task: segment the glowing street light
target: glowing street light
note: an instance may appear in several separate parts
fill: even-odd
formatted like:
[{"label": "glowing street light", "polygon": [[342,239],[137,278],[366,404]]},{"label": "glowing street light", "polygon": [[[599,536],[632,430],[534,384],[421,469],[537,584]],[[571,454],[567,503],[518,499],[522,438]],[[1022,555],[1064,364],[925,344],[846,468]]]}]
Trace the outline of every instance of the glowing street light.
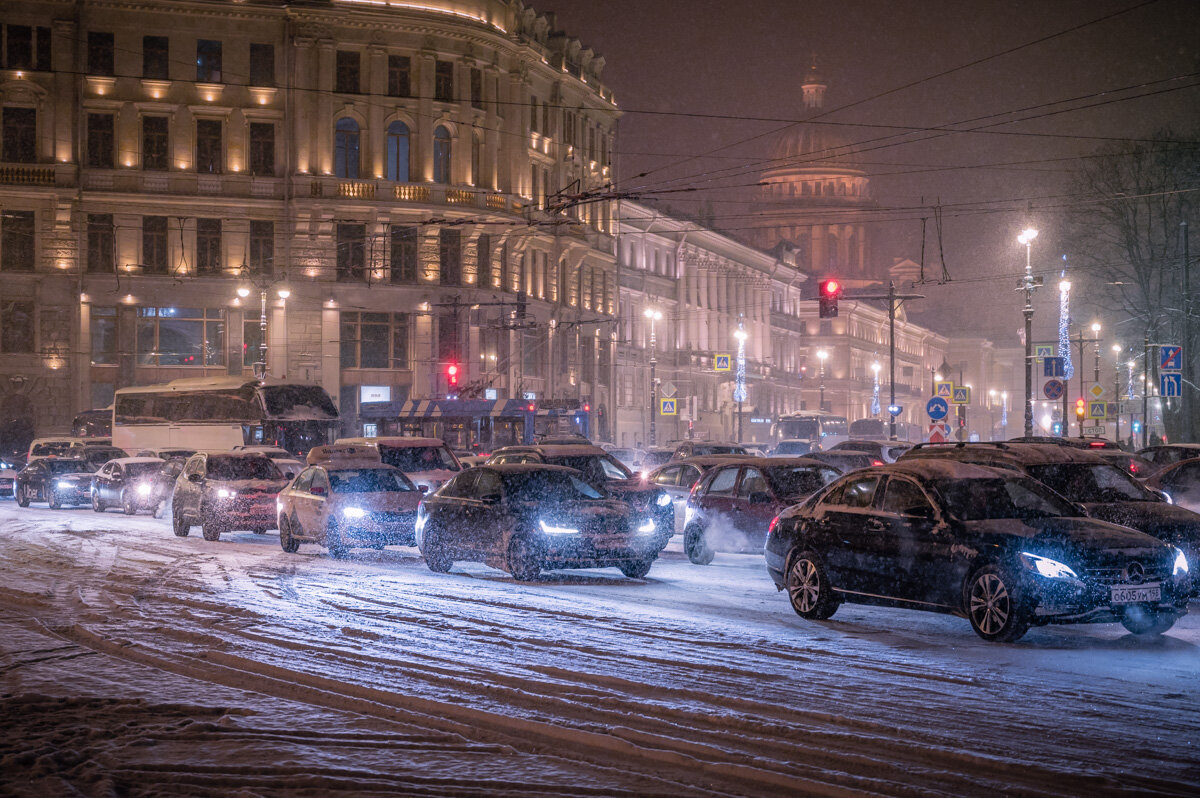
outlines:
[{"label": "glowing street light", "polygon": [[652,447],[656,446],[656,418],[658,410],[656,367],[656,322],[663,318],[662,312],[655,308],[647,308],[643,311],[643,315],[650,321],[650,353],[649,357],[650,399],[649,444]]}]

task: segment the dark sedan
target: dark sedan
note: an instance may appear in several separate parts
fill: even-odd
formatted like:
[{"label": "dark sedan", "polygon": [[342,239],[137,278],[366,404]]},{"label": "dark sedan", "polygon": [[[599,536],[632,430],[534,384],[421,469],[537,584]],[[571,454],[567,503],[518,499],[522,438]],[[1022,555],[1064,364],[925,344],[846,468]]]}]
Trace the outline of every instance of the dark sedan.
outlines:
[{"label": "dark sedan", "polygon": [[655,521],[649,514],[636,512],[626,503],[611,498],[572,469],[538,464],[484,465],[463,472],[423,500],[417,511],[416,542],[431,571],[447,572],[457,560],[483,562],[506,570],[520,581],[534,580],[543,569],[616,566],[628,577],[639,578],[647,574],[659,551]]},{"label": "dark sedan", "polygon": [[37,458],[18,474],[15,481],[15,497],[19,506],[26,507],[33,501],[45,501],[52,510],[65,505],[81,505],[90,503],[92,478],[94,469],[85,459],[56,458]]},{"label": "dark sedan", "polygon": [[844,601],[944,612],[966,617],[982,639],[998,642],[1017,641],[1031,625],[1119,621],[1134,634],[1159,634],[1186,613],[1190,589],[1187,559],[1180,549],[1143,533],[1082,516],[1082,510],[1040,483],[1015,471],[936,459],[918,459],[847,475],[773,522],[765,550],[768,571],[778,589],[787,589],[793,609],[805,619],[828,619]]},{"label": "dark sedan", "polygon": [[801,501],[840,475],[835,468],[809,458],[790,458],[742,457],[715,466],[705,473],[693,488],[687,501],[684,534],[684,551],[692,563],[702,565],[710,564],[717,551],[742,552],[761,552],[771,520],[789,506]]}]

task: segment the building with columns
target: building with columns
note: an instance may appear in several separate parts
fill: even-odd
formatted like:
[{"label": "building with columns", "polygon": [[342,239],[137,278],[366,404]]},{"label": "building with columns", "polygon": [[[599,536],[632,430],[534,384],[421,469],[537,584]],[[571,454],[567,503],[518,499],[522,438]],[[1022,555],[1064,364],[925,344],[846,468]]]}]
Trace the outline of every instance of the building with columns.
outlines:
[{"label": "building with columns", "polygon": [[[346,432],[361,432],[360,407],[460,395],[585,400],[600,411],[611,405],[617,279],[608,202],[561,202],[561,194],[584,195],[609,183],[617,106],[601,79],[604,59],[519,0],[240,2],[233,0],[32,0],[6,9],[0,34],[0,208],[0,420],[23,419],[36,432],[66,431],[75,412],[109,403],[116,388],[189,376],[250,375],[258,357],[260,296],[267,294],[269,375],[323,385],[340,405]],[[458,366],[458,387],[447,383],[450,365]]]}]

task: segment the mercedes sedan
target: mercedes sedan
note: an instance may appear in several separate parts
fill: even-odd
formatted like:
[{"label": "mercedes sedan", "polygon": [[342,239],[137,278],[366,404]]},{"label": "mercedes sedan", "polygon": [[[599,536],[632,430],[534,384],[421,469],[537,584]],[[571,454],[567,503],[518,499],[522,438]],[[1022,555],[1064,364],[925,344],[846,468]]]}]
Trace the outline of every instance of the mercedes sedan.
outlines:
[{"label": "mercedes sedan", "polygon": [[978,635],[988,641],[1006,642],[1018,640],[1030,626],[1054,623],[1120,622],[1134,634],[1160,634],[1187,612],[1190,567],[1182,550],[1139,531],[1082,516],[1083,510],[1031,478],[1007,470],[945,460],[918,459],[849,474],[774,520],[765,549],[768,571],[778,589],[786,589],[793,608],[804,619],[829,619],[843,601],[946,612],[966,617]]}]

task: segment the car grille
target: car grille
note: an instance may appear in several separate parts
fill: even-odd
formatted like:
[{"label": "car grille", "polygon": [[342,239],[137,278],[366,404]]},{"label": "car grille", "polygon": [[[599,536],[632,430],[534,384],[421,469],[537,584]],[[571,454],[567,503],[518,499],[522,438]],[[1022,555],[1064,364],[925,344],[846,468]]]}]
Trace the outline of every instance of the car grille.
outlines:
[{"label": "car grille", "polygon": [[380,511],[371,513],[370,518],[376,522],[385,523],[398,523],[415,522],[416,511]]},{"label": "car grille", "polygon": [[1171,575],[1170,570],[1164,567],[1139,561],[1145,572],[1136,578],[1132,578],[1125,567],[1102,567],[1085,569],[1083,576],[1087,580],[1106,586],[1121,584],[1156,582],[1166,581]]}]

